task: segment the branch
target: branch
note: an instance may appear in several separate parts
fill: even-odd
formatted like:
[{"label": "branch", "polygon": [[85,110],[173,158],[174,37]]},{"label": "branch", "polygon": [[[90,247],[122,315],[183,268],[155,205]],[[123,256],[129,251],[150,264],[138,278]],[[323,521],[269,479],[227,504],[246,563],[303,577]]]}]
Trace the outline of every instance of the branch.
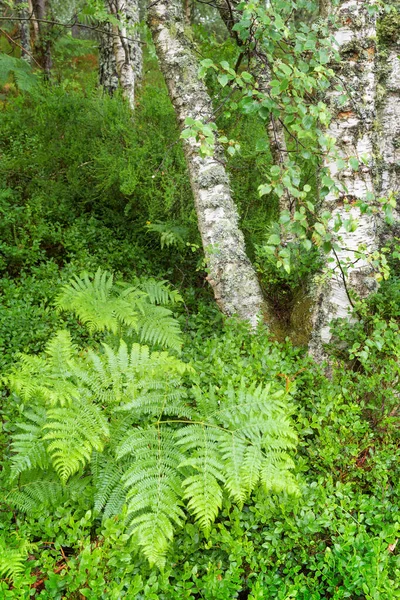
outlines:
[{"label": "branch", "polygon": [[[24,18],[20,17],[4,17],[0,16],[0,21],[28,21],[30,20],[38,22],[62,27],[71,29],[76,26],[81,28],[90,30],[102,33],[110,37],[114,37],[116,35],[102,28],[97,26],[93,26],[85,25],[80,23],[76,20],[70,23],[63,23],[58,21],[45,19],[39,19],[35,17]],[[134,42],[138,42],[138,40],[127,36],[121,36],[120,34],[119,38]],[[148,44],[145,42],[139,41],[143,46]]]},{"label": "branch", "polygon": [[0,32],[6,36],[9,41],[13,44],[18,47],[33,60],[40,69],[42,69],[43,68],[31,53],[30,53],[17,42],[4,30],[0,27]]},{"label": "branch", "polygon": [[332,250],[335,256],[337,263],[338,266],[340,270],[344,286],[349,302],[353,309],[354,309],[354,304],[350,296],[346,281],[346,278],[339,259],[336,252],[334,248],[332,246]]}]

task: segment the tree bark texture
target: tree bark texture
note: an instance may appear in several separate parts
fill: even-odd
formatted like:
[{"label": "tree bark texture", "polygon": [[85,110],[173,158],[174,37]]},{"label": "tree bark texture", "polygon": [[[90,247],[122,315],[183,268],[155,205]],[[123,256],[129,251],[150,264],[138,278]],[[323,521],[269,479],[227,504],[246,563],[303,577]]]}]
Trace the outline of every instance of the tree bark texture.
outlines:
[{"label": "tree bark texture", "polygon": [[113,46],[113,35],[111,22],[101,23],[101,30],[98,34],[99,50],[99,85],[106,91],[111,97],[118,88],[118,76]]},{"label": "tree bark texture", "polygon": [[[396,195],[399,210],[400,190],[400,57],[400,7],[397,3],[397,11],[388,14],[380,19],[378,29],[378,38],[380,43],[379,78],[378,124],[377,145],[378,179],[379,193],[386,198],[391,192]],[[399,213],[396,219],[400,218]]]},{"label": "tree bark texture", "polygon": [[109,0],[109,4],[110,12],[121,21],[121,25],[112,25],[113,38],[113,47],[116,69],[121,87],[124,95],[133,111],[135,106],[135,89],[142,73],[142,53],[139,36],[138,32],[133,29],[139,22],[139,6],[137,0]]},{"label": "tree bark texture", "polygon": [[25,0],[16,0],[16,7],[18,12],[18,16],[22,19],[19,22],[20,33],[21,53],[21,58],[30,64],[31,64],[32,59],[30,41],[30,23],[29,19],[30,15],[29,10],[27,4]]},{"label": "tree bark texture", "polygon": [[[279,115],[274,115],[271,111],[267,125],[267,131],[273,164],[282,168],[286,167],[289,159],[289,155],[287,149],[285,130]],[[238,4],[237,0],[219,0],[217,2],[219,13],[230,35],[237,43],[240,48],[242,43],[236,31],[233,30],[233,26],[240,20],[240,15],[236,6]],[[270,90],[270,83],[273,78],[269,59],[260,47],[257,52],[259,91],[263,94],[269,94]],[[288,211],[293,215],[295,208],[295,200],[286,189],[279,201],[279,212]],[[266,9],[270,4],[266,2]]]},{"label": "tree bark texture", "polygon": [[35,57],[37,61],[43,69],[46,79],[50,79],[52,66],[52,55],[51,57],[52,44],[51,33],[52,25],[44,22],[42,22],[52,17],[48,0],[32,0],[32,4],[35,18],[37,19],[38,35],[35,41]]},{"label": "tree bark texture", "polygon": [[[243,234],[240,230],[238,215],[230,190],[228,177],[224,163],[223,152],[217,138],[213,156],[200,157],[198,143],[193,137],[183,141],[185,156],[188,167],[200,232],[209,272],[208,280],[213,289],[216,300],[222,311],[228,315],[234,315],[255,325],[263,309],[263,297],[256,274],[247,256]],[[185,128],[185,119],[189,117],[204,122],[213,121],[212,103],[204,83],[198,79],[198,63],[190,43],[185,36],[182,4],[180,0],[161,0],[149,6],[149,25],[155,45],[161,69],[163,73],[181,130]]]},{"label": "tree bark texture", "polygon": [[[365,200],[368,192],[375,193],[374,132],[377,113],[376,104],[376,17],[368,14],[369,0],[341,0],[338,9],[340,26],[335,35],[341,56],[340,64],[336,66],[337,75],[347,91],[349,98],[345,106],[338,106],[339,92],[334,91],[329,94],[327,100],[334,116],[328,134],[336,140],[337,156],[345,160],[355,156],[359,162],[359,169],[349,168],[343,171],[337,170],[336,159],[329,159],[326,165],[340,192],[330,193],[323,199],[322,208],[332,213],[332,227],[336,216],[340,216],[344,222],[351,215],[359,221],[355,232],[338,231],[342,238],[342,249],[336,253],[332,276],[328,283],[319,288],[313,319],[313,331],[310,347],[311,354],[318,360],[323,359],[323,344],[330,341],[330,323],[334,318],[347,317],[351,308],[350,291],[354,290],[360,297],[365,297],[376,289],[376,282],[366,261],[359,258],[357,250],[360,244],[366,244],[368,252],[376,249],[378,242],[378,229],[376,219],[368,215],[360,215],[358,209],[352,208],[347,212],[346,208],[358,200]],[[344,278],[340,265],[349,260],[351,264],[348,270],[348,276]]]}]

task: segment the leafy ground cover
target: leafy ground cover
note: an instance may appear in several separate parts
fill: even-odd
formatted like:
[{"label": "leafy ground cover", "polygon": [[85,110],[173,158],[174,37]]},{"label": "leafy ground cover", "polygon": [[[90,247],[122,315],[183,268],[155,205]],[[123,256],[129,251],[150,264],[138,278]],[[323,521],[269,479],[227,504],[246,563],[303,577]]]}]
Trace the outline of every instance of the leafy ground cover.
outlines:
[{"label": "leafy ground cover", "polygon": [[[122,100],[103,97],[91,87],[83,70],[60,86],[22,94],[9,92],[0,110],[1,190],[0,257],[0,361],[2,369],[0,455],[0,598],[170,600],[313,599],[391,600],[400,598],[399,409],[399,268],[393,259],[393,275],[368,302],[360,305],[358,325],[337,324],[331,350],[332,378],[287,339],[278,343],[262,326],[254,335],[243,325],[222,319],[207,291],[188,181],[172,111],[159,75],[152,69],[148,79],[156,96],[145,87],[140,97],[134,126]],[[189,509],[165,552],[164,568],[151,565],[126,526],[127,506],[115,515],[105,515],[95,508],[95,483],[86,462],[78,466],[76,491],[68,494],[60,485],[53,498],[54,482],[38,472],[42,495],[20,504],[30,480],[9,476],[16,453],[12,444],[26,409],[32,409],[37,396],[24,400],[9,378],[22,352],[31,357],[40,356],[58,329],[68,329],[77,348],[75,359],[79,362],[89,344],[98,352],[103,339],[99,332],[88,332],[85,321],[70,312],[56,312],[54,302],[65,284],[84,269],[93,273],[100,267],[133,286],[151,277],[168,281],[184,300],[168,307],[180,331],[181,354],[170,344],[171,357],[191,367],[183,376],[186,390],[199,389],[222,400],[227,390],[269,385],[283,394],[297,440],[296,451],[291,452],[296,490],[257,488],[239,504],[225,489],[214,525],[204,528]],[[252,145],[258,128],[250,119],[234,125],[245,157],[232,159],[232,180],[250,250],[254,253],[275,207],[260,202],[248,203],[258,177],[257,153]],[[160,351],[166,339],[145,339],[153,351]],[[260,262],[265,283],[277,275]],[[286,281],[288,292],[300,284],[294,275]]]}]

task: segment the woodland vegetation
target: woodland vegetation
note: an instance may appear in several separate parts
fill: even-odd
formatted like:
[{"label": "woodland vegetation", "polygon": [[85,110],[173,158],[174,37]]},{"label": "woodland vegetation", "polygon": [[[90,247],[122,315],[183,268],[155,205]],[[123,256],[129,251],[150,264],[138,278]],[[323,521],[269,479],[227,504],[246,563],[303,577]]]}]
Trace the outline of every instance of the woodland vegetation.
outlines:
[{"label": "woodland vegetation", "polygon": [[400,6],[396,0],[183,0],[1,0],[0,15],[0,599],[183,600],[392,600],[400,598],[400,343],[400,245],[398,204],[400,168]]}]

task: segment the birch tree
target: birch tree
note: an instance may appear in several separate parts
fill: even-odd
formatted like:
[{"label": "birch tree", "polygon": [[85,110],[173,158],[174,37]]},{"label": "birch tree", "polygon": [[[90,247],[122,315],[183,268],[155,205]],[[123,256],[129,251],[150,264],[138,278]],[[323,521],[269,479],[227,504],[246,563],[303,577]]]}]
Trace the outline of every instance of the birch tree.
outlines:
[{"label": "birch tree", "polygon": [[[135,89],[141,77],[142,71],[142,54],[138,30],[134,28],[139,24],[139,8],[137,0],[108,0],[108,4],[110,12],[119,22],[119,24],[112,22],[112,40],[113,52],[115,60],[115,68],[124,96],[133,110],[135,106]],[[103,64],[107,67],[107,78],[109,78],[114,65],[113,60],[109,60]]]},{"label": "birch tree", "polygon": [[[210,156],[202,156],[199,152],[199,142],[194,136],[183,140],[183,145],[193,193],[198,222],[208,269],[208,280],[213,289],[216,300],[222,311],[229,316],[235,314],[255,325],[263,309],[263,297],[256,274],[247,256],[243,234],[239,227],[239,218],[231,193],[222,150],[214,131],[214,147]],[[185,124],[190,118],[192,123],[208,123],[213,121],[213,112],[212,103],[205,85],[198,77],[198,63],[191,44],[185,35],[182,5],[179,0],[162,0],[149,6],[149,26],[152,33],[161,70],[165,79],[181,131],[185,128]]]},{"label": "birch tree", "polygon": [[[323,355],[323,344],[330,341],[330,324],[334,318],[348,317],[352,308],[352,291],[362,298],[374,291],[377,285],[371,267],[359,251],[362,246],[370,253],[378,247],[378,219],[370,214],[361,214],[354,204],[359,201],[375,202],[374,172],[374,133],[377,114],[376,97],[377,72],[376,55],[376,11],[370,11],[371,4],[366,0],[348,0],[340,2],[337,13],[340,25],[335,34],[335,39],[340,51],[341,61],[336,67],[337,77],[343,86],[343,93],[333,90],[327,97],[334,118],[327,134],[336,142],[336,153],[328,159],[325,166],[336,185],[324,198],[322,208],[331,212],[330,226],[334,231],[336,222],[349,223],[350,218],[356,221],[358,227],[341,227],[336,234],[341,238],[340,247],[331,256],[333,267],[329,280],[319,288],[313,320],[313,332],[310,347],[311,353],[319,360]],[[348,97],[343,105],[344,93]]]},{"label": "birch tree", "polygon": [[378,38],[380,43],[379,80],[379,94],[380,98],[378,104],[377,152],[378,164],[378,185],[380,193],[384,196],[394,195],[397,200],[399,199],[400,187],[399,175],[400,153],[400,27],[400,6],[392,1],[389,5],[396,9],[381,18],[378,24]]},{"label": "birch tree", "polygon": [[38,34],[35,41],[35,57],[37,61],[43,69],[46,78],[50,80],[52,65],[52,46],[51,31],[52,25],[46,22],[51,15],[51,9],[49,0],[32,0],[33,12],[37,24]]},{"label": "birch tree", "polygon": [[113,32],[111,22],[105,22],[101,24],[101,30],[98,34],[99,50],[99,85],[106,91],[111,97],[118,88],[118,76],[113,45]]},{"label": "birch tree", "polygon": [[24,0],[16,0],[17,13],[20,19],[19,24],[20,35],[21,53],[21,57],[30,64],[32,59],[30,41],[30,25],[29,16],[30,18],[28,3]]},{"label": "birch tree", "polygon": [[[267,130],[273,164],[282,167],[284,170],[289,164],[289,155],[287,147],[284,125],[278,107],[274,111],[270,111],[267,121]],[[273,78],[271,70],[270,58],[262,47],[258,46],[254,53],[255,63],[255,69],[257,74],[258,88],[261,95],[269,96],[271,91],[271,82]],[[218,0],[218,11],[230,35],[236,42],[240,48],[244,44],[234,27],[240,20],[241,11],[238,7],[239,3],[235,0]],[[279,201],[279,208],[280,212],[287,211],[293,215],[295,204],[295,200],[291,195],[288,189],[285,189]],[[264,7],[268,10],[270,2],[266,1]]]}]

